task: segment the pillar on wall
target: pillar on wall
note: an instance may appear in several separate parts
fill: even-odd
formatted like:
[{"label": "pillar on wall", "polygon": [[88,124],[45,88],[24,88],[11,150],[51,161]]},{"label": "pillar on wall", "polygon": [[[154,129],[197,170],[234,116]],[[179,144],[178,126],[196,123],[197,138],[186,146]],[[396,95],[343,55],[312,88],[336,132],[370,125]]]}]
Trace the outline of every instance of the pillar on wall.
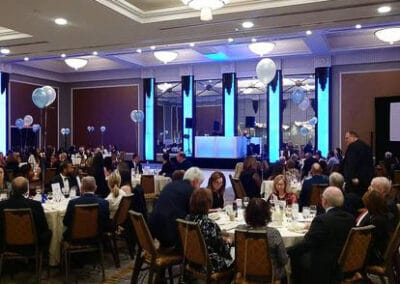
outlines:
[{"label": "pillar on wall", "polygon": [[237,78],[236,73],[225,73],[222,75],[223,105],[223,126],[224,124],[223,131],[224,131],[223,135],[226,137],[234,137],[237,133]]},{"label": "pillar on wall", "polygon": [[281,125],[282,127],[283,103],[282,76],[282,70],[277,70],[274,78],[267,86],[267,137],[268,153],[269,161],[272,163],[278,160],[279,158],[280,145],[282,144],[282,132]]},{"label": "pillar on wall", "polygon": [[182,124],[183,134],[182,138],[183,144],[183,151],[187,157],[192,157],[194,152],[194,143],[195,123],[195,84],[193,75],[186,76],[182,76],[181,79],[182,86],[181,90],[182,104]]},{"label": "pillar on wall", "polygon": [[8,112],[7,108],[8,104],[9,82],[9,75],[8,73],[0,72],[0,152],[2,152],[5,154],[8,147],[8,124],[9,126],[8,119]]},{"label": "pillar on wall", "polygon": [[154,132],[155,126],[155,110],[154,112],[155,104],[155,78],[144,78],[143,81],[144,106],[145,115],[144,118],[144,159],[147,160],[151,160],[151,161],[155,160],[155,141],[156,137]]},{"label": "pillar on wall", "polygon": [[315,69],[315,111],[318,121],[316,125],[315,135],[316,143],[316,148],[322,152],[322,155],[326,157],[328,153],[330,148],[331,127],[331,89],[331,67],[319,67]]}]

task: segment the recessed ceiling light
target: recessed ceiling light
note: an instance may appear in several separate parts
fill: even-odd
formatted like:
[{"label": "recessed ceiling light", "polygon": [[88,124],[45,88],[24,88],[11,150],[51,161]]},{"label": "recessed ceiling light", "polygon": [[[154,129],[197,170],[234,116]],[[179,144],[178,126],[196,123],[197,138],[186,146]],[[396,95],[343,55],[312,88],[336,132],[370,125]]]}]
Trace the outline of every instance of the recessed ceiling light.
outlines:
[{"label": "recessed ceiling light", "polygon": [[253,43],[258,41],[257,40],[256,38],[252,38],[251,40]]},{"label": "recessed ceiling light", "polygon": [[361,29],[362,27],[362,25],[360,24],[358,24],[356,25],[355,26],[356,29]]},{"label": "recessed ceiling light", "polygon": [[151,51],[152,50],[155,50],[156,48],[156,46],[150,46]]},{"label": "recessed ceiling light", "polygon": [[232,38],[228,38],[228,42],[230,43],[234,41],[234,39]]},{"label": "recessed ceiling light", "polygon": [[60,56],[63,58],[67,57],[66,56],[65,52],[64,54],[63,52]]},{"label": "recessed ceiling light", "polygon": [[242,27],[247,29],[250,28],[254,27],[254,23],[250,21],[246,21],[242,23]]},{"label": "recessed ceiling light", "polygon": [[312,33],[312,31],[311,30],[307,30],[306,33],[306,35],[311,35]]},{"label": "recessed ceiling light", "polygon": [[67,24],[68,23],[66,19],[62,18],[57,18],[53,21],[58,25],[63,26]]},{"label": "recessed ceiling light", "polygon": [[1,48],[0,51],[0,53],[6,55],[10,53],[10,49],[6,48]]},{"label": "recessed ceiling light", "polygon": [[24,57],[24,61],[29,61],[29,57]]},{"label": "recessed ceiling light", "polygon": [[92,54],[92,55],[97,56],[98,54],[98,52],[97,51],[93,51]]},{"label": "recessed ceiling light", "polygon": [[391,7],[389,6],[382,6],[380,7],[376,10],[380,13],[387,13],[391,11]]},{"label": "recessed ceiling light", "polygon": [[195,42],[194,44],[193,42],[189,44],[191,46],[189,47],[194,47],[195,46]]},{"label": "recessed ceiling light", "polygon": [[137,49],[136,50],[137,53],[142,53],[142,49],[139,48]]}]

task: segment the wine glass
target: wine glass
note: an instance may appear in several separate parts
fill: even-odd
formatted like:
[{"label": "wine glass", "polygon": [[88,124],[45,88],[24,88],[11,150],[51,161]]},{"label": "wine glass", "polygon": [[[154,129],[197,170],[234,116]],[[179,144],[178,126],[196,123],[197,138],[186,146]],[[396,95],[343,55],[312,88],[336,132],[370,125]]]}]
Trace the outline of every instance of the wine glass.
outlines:
[{"label": "wine glass", "polygon": [[53,192],[51,191],[49,192],[48,192],[47,196],[47,200],[49,200],[49,202],[52,202],[53,198]]},{"label": "wine glass", "polygon": [[249,203],[249,196],[248,198],[247,196],[243,198],[243,205],[246,209]]},{"label": "wine glass", "polygon": [[317,206],[315,205],[310,205],[310,214],[309,218],[312,219],[316,216],[317,212]]},{"label": "wine glass", "polygon": [[308,207],[304,206],[302,210],[304,220],[308,220],[310,216],[310,207]]}]

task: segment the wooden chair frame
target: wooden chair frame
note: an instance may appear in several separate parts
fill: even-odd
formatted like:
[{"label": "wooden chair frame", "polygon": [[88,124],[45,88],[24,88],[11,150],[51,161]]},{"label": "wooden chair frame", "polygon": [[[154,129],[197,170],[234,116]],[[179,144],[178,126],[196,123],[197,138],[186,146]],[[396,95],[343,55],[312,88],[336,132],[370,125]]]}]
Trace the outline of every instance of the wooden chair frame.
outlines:
[{"label": "wooden chair frame", "polygon": [[242,199],[247,196],[246,191],[245,191],[243,186],[240,180],[241,179],[234,179],[231,174],[229,174],[229,178],[231,182],[231,184],[235,194],[235,199]]}]

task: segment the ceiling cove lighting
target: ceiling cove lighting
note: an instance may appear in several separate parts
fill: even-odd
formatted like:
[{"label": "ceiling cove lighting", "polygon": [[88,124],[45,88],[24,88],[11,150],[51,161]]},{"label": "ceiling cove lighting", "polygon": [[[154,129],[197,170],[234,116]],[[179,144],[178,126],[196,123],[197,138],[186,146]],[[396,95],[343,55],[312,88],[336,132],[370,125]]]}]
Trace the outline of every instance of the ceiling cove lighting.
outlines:
[{"label": "ceiling cove lighting", "polygon": [[88,60],[80,58],[68,58],[63,61],[68,65],[68,66],[76,70],[77,70],[86,66],[88,62]]},{"label": "ceiling cove lighting", "polygon": [[29,57],[24,57],[24,61],[29,61]]},{"label": "ceiling cove lighting", "polygon": [[212,11],[221,8],[230,2],[230,0],[181,0],[184,4],[196,10],[200,10],[200,17],[201,21],[209,21],[213,19],[213,16]]},{"label": "ceiling cove lighting", "polygon": [[361,29],[362,27],[362,25],[360,24],[358,24],[356,25],[355,26],[356,29]]},{"label": "ceiling cove lighting", "polygon": [[262,56],[269,53],[274,49],[275,45],[275,43],[269,42],[256,42],[248,45],[248,48],[254,53],[260,55],[258,56]]},{"label": "ceiling cove lighting", "polygon": [[400,40],[400,27],[395,27],[391,28],[387,28],[379,30],[375,32],[375,35],[379,40],[390,43],[391,44]]},{"label": "ceiling cove lighting", "polygon": [[92,54],[93,56],[97,56],[98,54],[98,52],[97,51],[93,51]]},{"label": "ceiling cove lighting", "polygon": [[231,43],[235,40],[232,38],[228,38],[227,42],[228,41],[230,43]]},{"label": "ceiling cove lighting", "polygon": [[254,27],[254,23],[250,21],[246,21],[242,23],[242,27],[246,29],[248,29]]},{"label": "ceiling cove lighting", "polygon": [[153,54],[157,59],[161,61],[165,64],[166,64],[176,59],[178,54],[176,52],[168,51],[155,51]]},{"label": "ceiling cove lighting", "polygon": [[391,11],[391,7],[389,6],[382,6],[378,8],[377,11],[382,14],[385,13],[387,13]]},{"label": "ceiling cove lighting", "polygon": [[6,55],[10,54],[10,49],[6,48],[1,48],[0,51],[1,54]]},{"label": "ceiling cove lighting", "polygon": [[60,26],[62,26],[67,25],[68,21],[66,19],[62,18],[57,18],[54,20],[55,24],[56,24]]}]

